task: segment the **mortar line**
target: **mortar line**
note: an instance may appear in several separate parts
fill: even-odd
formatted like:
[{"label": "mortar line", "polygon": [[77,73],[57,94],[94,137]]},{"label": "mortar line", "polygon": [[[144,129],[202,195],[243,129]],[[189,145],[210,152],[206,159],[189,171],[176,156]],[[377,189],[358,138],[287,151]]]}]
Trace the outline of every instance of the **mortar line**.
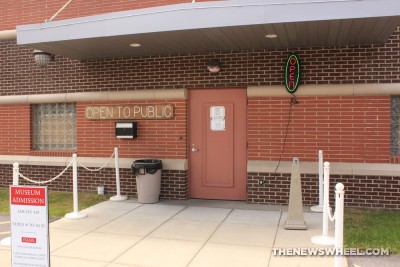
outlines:
[{"label": "mortar line", "polygon": [[271,262],[272,256],[272,252],[275,245],[277,236],[279,229],[280,224],[282,217],[282,213],[284,212],[280,211],[280,215],[276,230],[275,237],[274,235],[273,243],[271,248],[271,252],[269,258],[267,267],[269,267]]}]

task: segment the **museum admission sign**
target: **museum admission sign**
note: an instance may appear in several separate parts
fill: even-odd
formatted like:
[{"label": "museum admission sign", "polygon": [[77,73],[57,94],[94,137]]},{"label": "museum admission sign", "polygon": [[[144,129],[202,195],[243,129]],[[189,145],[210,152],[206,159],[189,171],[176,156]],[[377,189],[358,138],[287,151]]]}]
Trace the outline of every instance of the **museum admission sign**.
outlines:
[{"label": "museum admission sign", "polygon": [[49,234],[48,197],[47,187],[39,186],[10,186],[10,205],[11,237],[12,267],[40,266],[45,267],[50,267]]}]

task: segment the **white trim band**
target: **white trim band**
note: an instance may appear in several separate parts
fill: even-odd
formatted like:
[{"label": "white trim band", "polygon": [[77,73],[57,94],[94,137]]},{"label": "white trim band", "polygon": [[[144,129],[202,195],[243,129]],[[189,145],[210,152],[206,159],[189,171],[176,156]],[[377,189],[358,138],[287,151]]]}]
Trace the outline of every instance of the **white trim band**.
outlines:
[{"label": "white trim band", "polygon": [[91,92],[71,93],[49,94],[23,95],[0,96],[0,104],[33,104],[54,103],[77,102],[90,102],[97,101],[101,102],[112,101],[144,100],[183,100],[187,99],[187,89],[158,89],[156,90],[142,90],[120,91]]},{"label": "white trim band", "polygon": [[[400,95],[400,83],[375,83],[373,84],[345,84],[313,85],[299,85],[299,87],[295,94],[297,96],[358,96],[381,95]],[[247,90],[247,94],[248,98],[265,97],[279,97],[290,96],[290,93],[288,93],[284,85],[281,86],[277,85],[272,86],[249,86]]]},{"label": "white trim band", "polygon": [[[330,162],[331,166],[330,173],[334,175],[354,175],[377,176],[400,176],[400,164],[370,163],[356,163]],[[56,157],[34,156],[6,155],[0,155],[0,164],[8,164],[12,165],[15,161],[22,165],[51,166],[66,166],[71,162],[71,157]],[[266,173],[274,173],[277,165],[278,165],[278,161],[249,160],[247,166],[247,172]],[[163,169],[168,170],[179,170],[184,171],[188,170],[188,159],[161,159],[163,163]],[[79,162],[88,167],[95,168],[101,167],[107,162],[109,158],[103,157],[78,157]],[[308,174],[318,174],[318,162],[300,162],[300,167],[301,173]],[[282,161],[276,173],[291,173],[292,161]],[[120,168],[128,168],[130,169],[133,162],[137,158],[120,158],[119,161]],[[114,161],[110,161],[106,166],[106,168],[114,168]]]},{"label": "white trim band", "polygon": [[[334,162],[330,162],[330,174],[337,175],[354,175],[377,176],[393,176],[397,177],[400,176],[400,164],[371,163],[354,163]],[[266,173],[274,173],[276,168],[278,164],[278,161],[269,161],[253,160],[249,160],[247,167],[247,172]],[[301,173],[306,174],[318,174],[318,162],[300,162],[300,169]],[[292,165],[292,161],[284,161],[280,163],[277,173],[291,173]]]},{"label": "white trim band", "polygon": [[2,30],[4,31],[0,31],[0,41],[5,41],[16,40],[17,38],[17,31],[15,30]]},{"label": "white trim band", "polygon": [[[53,103],[76,102],[88,102],[97,101],[101,102],[112,101],[137,100],[187,100],[187,89],[158,89],[156,90],[142,90],[120,91],[92,92],[71,93],[49,94],[25,95],[20,95],[0,96],[0,104],[32,104]],[[392,84],[362,84],[328,85],[301,85],[296,93],[296,96],[357,96],[380,95],[400,95],[400,83],[394,83]],[[268,97],[281,97],[290,96],[283,85],[281,86],[251,86],[247,88],[247,98]]]},{"label": "white trim band", "polygon": [[[7,155],[0,155],[0,164],[8,164],[12,165],[15,161],[22,165],[50,166],[66,166],[71,162],[71,157],[55,157],[33,156]],[[161,159],[163,164],[163,170],[178,170],[183,171],[188,170],[188,166],[187,159]],[[78,161],[82,164],[88,167],[93,168],[97,168],[103,166],[109,159],[109,157],[78,157]],[[132,158],[119,158],[119,167],[124,169],[129,168],[130,169],[133,162],[138,159]],[[114,168],[115,164],[114,159],[104,166],[107,168]]]}]

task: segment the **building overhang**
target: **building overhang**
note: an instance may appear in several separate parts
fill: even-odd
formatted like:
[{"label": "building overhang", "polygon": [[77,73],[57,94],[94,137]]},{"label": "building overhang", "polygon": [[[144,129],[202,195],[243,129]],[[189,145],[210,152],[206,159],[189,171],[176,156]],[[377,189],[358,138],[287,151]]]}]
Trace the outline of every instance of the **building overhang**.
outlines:
[{"label": "building overhang", "polygon": [[[134,57],[157,55],[169,55],[195,53],[235,51],[309,47],[375,44],[385,43],[400,23],[400,0],[322,0],[318,1],[300,0],[233,0],[182,4],[111,13],[65,20],[46,22],[39,24],[17,26],[17,43],[41,50],[73,59],[86,60],[105,58]],[[269,34],[276,34],[277,38],[265,38]],[[137,47],[132,47],[131,44],[141,44]]]}]

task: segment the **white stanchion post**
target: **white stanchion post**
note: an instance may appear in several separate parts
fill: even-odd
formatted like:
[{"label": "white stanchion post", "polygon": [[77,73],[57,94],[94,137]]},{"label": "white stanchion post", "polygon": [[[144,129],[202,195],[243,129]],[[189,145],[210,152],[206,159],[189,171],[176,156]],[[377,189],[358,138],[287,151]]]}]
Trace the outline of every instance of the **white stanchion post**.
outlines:
[{"label": "white stanchion post", "polygon": [[0,245],[4,247],[11,247],[11,237],[7,237],[3,238],[0,242]]},{"label": "white stanchion post", "polygon": [[[335,219],[335,248],[336,252],[343,252],[343,232],[344,210],[344,186],[341,182],[336,185]],[[338,255],[338,253],[336,253],[334,259],[334,267],[343,267],[344,265],[343,260],[344,260],[342,255]]]},{"label": "white stanchion post", "polygon": [[117,147],[116,146],[114,150],[115,158],[115,165],[116,179],[117,195],[110,197],[110,200],[115,201],[122,201],[127,200],[128,197],[126,196],[122,196],[120,193],[120,183],[119,166],[119,152]]},{"label": "white stanchion post", "polygon": [[15,162],[13,165],[13,185],[17,186],[18,184],[19,186],[19,163]]},{"label": "white stanchion post", "polygon": [[329,207],[329,184],[330,166],[329,162],[325,162],[324,165],[324,198],[323,219],[323,231],[322,235],[312,237],[310,241],[314,244],[328,246],[334,245],[334,238],[330,236],[328,236],[328,232],[329,222],[328,212],[330,212]]},{"label": "white stanchion post", "polygon": [[[13,165],[13,184],[14,186],[18,186],[19,184],[19,163],[15,162]],[[7,237],[5,238],[4,238],[0,241],[0,245],[6,247],[10,247],[11,245],[11,237]]]},{"label": "white stanchion post", "polygon": [[75,220],[80,219],[87,217],[87,215],[79,212],[78,207],[78,170],[77,172],[78,167],[77,158],[77,154],[74,153],[73,156],[73,207],[74,211],[71,213],[66,214],[65,217],[67,219]]},{"label": "white stanchion post", "polygon": [[323,212],[323,197],[324,193],[323,180],[323,151],[321,150],[319,150],[318,157],[319,161],[318,159],[319,165],[318,163],[319,177],[319,205],[313,206],[311,208],[312,211],[317,212]]}]

